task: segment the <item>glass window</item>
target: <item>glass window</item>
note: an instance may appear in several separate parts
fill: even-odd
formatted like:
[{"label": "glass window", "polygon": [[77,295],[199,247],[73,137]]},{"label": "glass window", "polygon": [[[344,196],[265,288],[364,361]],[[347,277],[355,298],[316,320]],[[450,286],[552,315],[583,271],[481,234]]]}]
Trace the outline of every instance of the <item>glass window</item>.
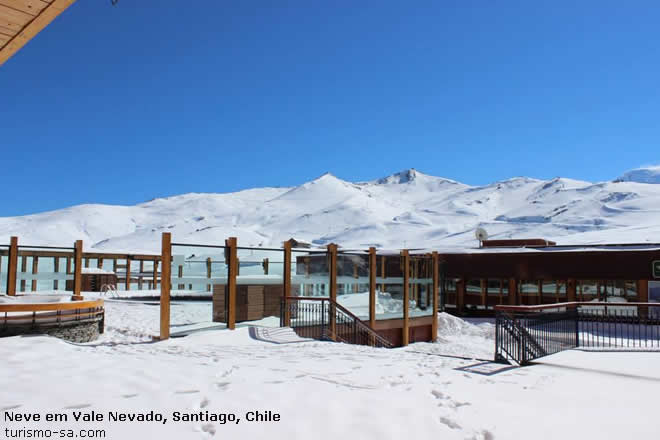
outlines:
[{"label": "glass window", "polygon": [[625,294],[625,298],[630,301],[633,302],[638,300],[637,283],[636,281],[625,281],[624,284]]},{"label": "glass window", "polygon": [[538,283],[535,281],[526,280],[522,280],[518,285],[519,293],[522,295],[538,295]]},{"label": "glass window", "polygon": [[479,279],[471,279],[466,282],[466,294],[481,295],[481,280]]},{"label": "glass window", "polygon": [[500,296],[502,293],[502,285],[504,284],[502,280],[498,279],[488,279],[487,284],[487,292],[489,296]]},{"label": "glass window", "polygon": [[598,297],[598,282],[594,280],[580,280],[578,283],[578,287],[577,292],[579,297],[581,301],[589,301],[594,299]]}]

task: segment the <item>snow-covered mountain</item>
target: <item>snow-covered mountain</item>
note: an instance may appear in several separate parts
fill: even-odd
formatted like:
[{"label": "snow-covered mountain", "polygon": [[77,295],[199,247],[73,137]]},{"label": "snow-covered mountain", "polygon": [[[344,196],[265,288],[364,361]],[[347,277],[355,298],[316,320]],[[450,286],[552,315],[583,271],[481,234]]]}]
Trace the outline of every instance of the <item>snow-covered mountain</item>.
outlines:
[{"label": "snow-covered mountain", "polygon": [[[177,242],[221,244],[226,237],[237,236],[241,245],[278,246],[282,240],[293,237],[320,245],[335,242],[347,247],[373,246],[392,248],[475,246],[474,231],[477,227],[485,227],[492,238],[542,237],[564,244],[589,243],[660,242],[660,186],[641,181],[659,182],[660,167],[630,171],[616,181],[596,183],[560,178],[545,181],[523,177],[517,177],[483,186],[470,186],[451,180],[427,175],[411,169],[375,181],[352,183],[328,174],[294,188],[259,188],[224,194],[190,194],[158,199],[133,206],[81,205],[55,211],[19,217],[0,218],[0,243],[8,243],[10,235],[18,235],[23,243],[46,245],[68,245],[77,239],[84,239],[86,249],[109,251],[158,252],[161,232],[170,231]],[[647,179],[655,171],[656,179]]]},{"label": "snow-covered mountain", "polygon": [[635,182],[642,183],[656,184],[660,184],[660,165],[652,166],[639,168],[631,170],[623,174],[618,180]]}]

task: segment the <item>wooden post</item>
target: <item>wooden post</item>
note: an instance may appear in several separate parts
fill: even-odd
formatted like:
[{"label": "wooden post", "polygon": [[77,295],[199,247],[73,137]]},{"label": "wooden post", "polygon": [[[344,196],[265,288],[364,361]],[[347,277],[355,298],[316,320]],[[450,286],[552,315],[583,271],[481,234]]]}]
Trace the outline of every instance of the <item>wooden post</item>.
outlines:
[{"label": "wooden post", "polygon": [[90,261],[89,260],[91,259],[87,258],[84,258],[84,266],[85,268],[89,268]]},{"label": "wooden post", "polygon": [[[178,274],[177,272],[178,278],[182,278],[183,276],[183,267],[184,266],[180,265],[178,267]],[[180,290],[186,289],[185,288],[185,284],[178,284],[177,288]]]},{"label": "wooden post", "polygon": [[291,296],[291,278],[292,256],[291,250],[293,245],[288,240],[283,243],[284,253],[283,260],[283,299],[282,297],[284,308],[284,326],[290,326],[290,309],[287,297]]},{"label": "wooden post", "polygon": [[[38,272],[38,256],[33,256],[32,265],[32,274],[37,274]],[[38,280],[34,279],[31,282],[31,291],[33,292],[37,291],[37,281]]]},{"label": "wooden post", "polygon": [[576,283],[575,279],[569,278],[567,281],[566,291],[567,297],[567,301],[570,302],[575,302],[576,300]]},{"label": "wooden post", "polygon": [[102,269],[103,267],[103,260],[105,259],[101,258],[97,258],[97,268]]},{"label": "wooden post", "polygon": [[171,268],[172,249],[171,242],[171,233],[165,231],[162,235],[161,260],[162,258],[161,281],[160,306],[160,339],[163,340],[168,339],[170,335],[170,290],[171,278],[170,274]]},{"label": "wooden post", "polygon": [[[649,302],[648,280],[644,279],[637,280],[638,294],[638,302]],[[642,318],[646,319],[648,316],[648,306],[638,307],[638,315]]]},{"label": "wooden post", "polygon": [[[304,257],[303,260],[304,261],[305,275],[306,278],[309,278],[310,274],[310,258],[308,257]],[[304,293],[305,297],[310,295],[310,290],[313,293],[310,288],[311,287],[309,284],[305,284],[304,287]]]},{"label": "wooden post", "polygon": [[[358,267],[356,261],[351,258],[352,259],[353,267],[353,276],[356,280],[359,278]],[[352,289],[353,293],[357,293],[359,290],[359,285],[356,281],[356,283],[354,283]]]},{"label": "wooden post", "polygon": [[264,271],[264,275],[268,275],[269,273],[269,260],[268,258],[264,258],[262,264],[263,269]]},{"label": "wooden post", "polygon": [[212,289],[211,282],[210,280],[212,276],[212,261],[210,257],[209,256],[206,260],[206,264],[207,278],[209,281],[207,285],[207,289],[206,289],[209,293]]},{"label": "wooden post", "polygon": [[154,260],[153,263],[153,279],[152,284],[154,289],[157,289],[158,283],[158,270],[159,262],[158,260]]},{"label": "wooden post", "polygon": [[117,271],[117,259],[115,258],[114,257],[113,262],[112,270],[116,275]]},{"label": "wooden post", "polygon": [[508,305],[517,305],[517,300],[516,296],[517,292],[517,282],[515,278],[510,278],[509,280],[508,297]]},{"label": "wooden post", "polygon": [[138,290],[142,290],[143,284],[144,261],[145,260],[140,260],[139,266],[138,285]]},{"label": "wooden post", "polygon": [[228,288],[228,301],[227,308],[228,312],[227,327],[229,329],[235,329],[236,319],[236,281],[238,268],[237,247],[237,238],[231,237],[225,241],[229,254]]},{"label": "wooden post", "polygon": [[334,304],[336,303],[337,299],[337,253],[338,245],[332,243],[327,246],[327,248],[329,259],[329,288],[330,308],[329,323],[331,336],[333,340],[336,340],[336,313]]},{"label": "wooden post", "polygon": [[431,341],[435,343],[437,339],[438,325],[438,304],[439,290],[438,288],[440,279],[439,276],[439,257],[437,251],[432,252],[432,305],[433,311],[432,330]]},{"label": "wooden post", "polygon": [[403,318],[402,341],[402,346],[407,346],[409,343],[409,293],[410,263],[410,259],[408,250],[401,250],[401,256],[403,260]]},{"label": "wooden post", "polygon": [[[27,269],[27,256],[22,256],[21,259],[21,273],[25,273]],[[26,281],[25,279],[21,279],[20,284],[20,290],[21,292],[25,292],[26,288]]]},{"label": "wooden post", "polygon": [[16,295],[17,264],[18,262],[18,237],[12,236],[10,240],[10,246],[8,260],[7,283],[7,295],[14,296]]},{"label": "wooden post", "polygon": [[131,260],[130,256],[126,258],[126,270],[125,289],[126,291],[130,291],[131,271]]},{"label": "wooden post", "polygon": [[73,282],[74,288],[72,299],[74,301],[83,300],[81,293],[82,271],[82,264],[83,244],[83,240],[76,240],[74,247],[74,278]]},{"label": "wooden post", "polygon": [[377,264],[377,260],[376,251],[375,247],[370,247],[369,250],[369,322],[371,329],[375,328],[376,314],[376,286]]},{"label": "wooden post", "polygon": [[73,273],[72,268],[72,258],[70,257],[66,257],[66,272],[67,274],[71,274]]},{"label": "wooden post", "polygon": [[[59,257],[54,257],[54,272],[57,273],[59,272]],[[58,280],[54,280],[53,282],[53,286],[54,290],[57,290],[58,288],[59,282]]]}]

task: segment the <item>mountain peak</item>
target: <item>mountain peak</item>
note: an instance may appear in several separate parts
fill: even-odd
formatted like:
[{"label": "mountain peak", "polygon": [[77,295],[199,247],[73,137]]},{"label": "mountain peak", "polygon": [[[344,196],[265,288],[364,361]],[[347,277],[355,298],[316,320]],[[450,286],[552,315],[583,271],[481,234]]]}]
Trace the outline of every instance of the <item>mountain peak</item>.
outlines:
[{"label": "mountain peak", "polygon": [[410,168],[380,179],[375,182],[378,184],[400,184],[409,183],[415,181],[419,176],[424,174],[418,172],[415,168]]}]

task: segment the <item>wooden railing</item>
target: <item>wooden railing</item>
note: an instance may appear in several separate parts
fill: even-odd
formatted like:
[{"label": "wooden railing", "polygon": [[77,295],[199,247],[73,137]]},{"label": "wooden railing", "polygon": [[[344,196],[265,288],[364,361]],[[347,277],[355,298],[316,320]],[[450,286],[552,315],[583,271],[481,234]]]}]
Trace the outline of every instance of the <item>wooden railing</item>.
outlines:
[{"label": "wooden railing", "polygon": [[75,321],[81,321],[100,318],[104,319],[104,300],[94,300],[92,301],[56,302],[50,303],[32,303],[0,304],[0,325],[5,326],[14,325],[37,324],[41,325],[50,324],[65,323]]}]

